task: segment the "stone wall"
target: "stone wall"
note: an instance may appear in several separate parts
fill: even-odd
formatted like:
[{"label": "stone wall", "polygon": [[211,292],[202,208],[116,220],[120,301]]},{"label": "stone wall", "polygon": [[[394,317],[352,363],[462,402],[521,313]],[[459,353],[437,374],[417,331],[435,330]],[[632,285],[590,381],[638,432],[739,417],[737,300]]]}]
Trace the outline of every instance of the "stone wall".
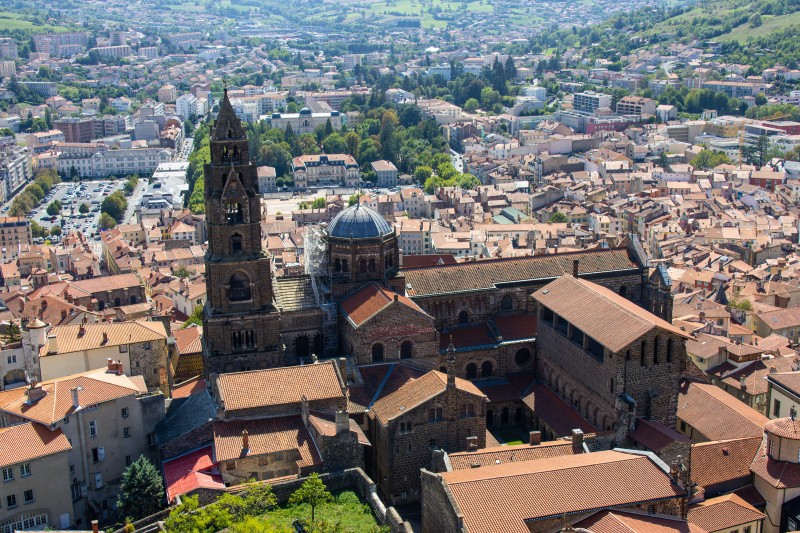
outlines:
[{"label": "stone wall", "polygon": [[142,375],[148,388],[149,389],[160,388],[167,383],[162,381],[161,376],[166,376],[165,371],[167,363],[167,357],[168,351],[166,339],[156,341],[151,341],[147,343],[138,343],[128,345],[131,368],[131,375]]},{"label": "stone wall", "polygon": [[440,475],[422,469],[421,474],[422,508],[422,533],[439,533],[443,532],[462,533],[463,529],[463,516],[457,506],[447,485],[443,483]]}]

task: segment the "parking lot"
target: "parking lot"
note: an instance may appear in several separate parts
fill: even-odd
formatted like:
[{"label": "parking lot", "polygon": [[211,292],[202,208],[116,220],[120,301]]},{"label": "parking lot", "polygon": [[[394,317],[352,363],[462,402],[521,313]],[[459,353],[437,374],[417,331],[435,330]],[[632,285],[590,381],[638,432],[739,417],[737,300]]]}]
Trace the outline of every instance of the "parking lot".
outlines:
[{"label": "parking lot", "polygon": [[[113,192],[121,189],[124,184],[123,180],[113,181],[103,180],[101,181],[86,181],[79,183],[68,182],[57,184],[40,203],[33,210],[30,218],[48,229],[55,225],[61,225],[63,234],[74,230],[82,233],[91,239],[99,240],[98,226],[100,215],[100,206],[104,198]],[[61,201],[62,209],[61,214],[54,216],[48,215],[46,211],[48,206],[55,200]],[[89,213],[83,214],[79,212],[80,206],[85,203],[90,208]]]}]

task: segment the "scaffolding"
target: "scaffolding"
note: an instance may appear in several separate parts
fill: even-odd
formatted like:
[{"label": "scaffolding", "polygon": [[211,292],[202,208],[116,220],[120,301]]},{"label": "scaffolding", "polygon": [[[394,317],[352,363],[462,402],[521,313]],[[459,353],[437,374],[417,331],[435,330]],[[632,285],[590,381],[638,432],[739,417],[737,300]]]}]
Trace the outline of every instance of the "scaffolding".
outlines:
[{"label": "scaffolding", "polygon": [[331,289],[331,277],[327,259],[327,242],[325,229],[321,225],[315,224],[306,227],[304,246],[304,259],[305,271],[310,277],[313,291],[317,304],[322,313],[323,354],[317,354],[318,357],[332,357],[337,355],[338,343],[337,316],[337,307],[333,299]]}]

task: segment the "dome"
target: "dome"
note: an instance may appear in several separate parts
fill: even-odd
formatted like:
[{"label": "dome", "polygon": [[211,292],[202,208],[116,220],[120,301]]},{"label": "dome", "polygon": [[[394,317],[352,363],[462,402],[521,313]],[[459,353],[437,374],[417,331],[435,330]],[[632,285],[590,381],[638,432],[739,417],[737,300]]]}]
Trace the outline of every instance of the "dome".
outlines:
[{"label": "dome", "polygon": [[372,238],[381,237],[392,232],[392,229],[386,221],[375,211],[371,208],[356,204],[356,205],[345,209],[336,216],[330,224],[328,228],[328,236],[343,238]]},{"label": "dome", "polygon": [[311,109],[307,107],[303,107],[299,112],[300,115],[310,115],[312,114],[312,110]]},{"label": "dome", "polygon": [[777,436],[781,438],[800,440],[800,420],[792,418],[780,418],[771,420],[765,424],[764,428],[766,432]]}]

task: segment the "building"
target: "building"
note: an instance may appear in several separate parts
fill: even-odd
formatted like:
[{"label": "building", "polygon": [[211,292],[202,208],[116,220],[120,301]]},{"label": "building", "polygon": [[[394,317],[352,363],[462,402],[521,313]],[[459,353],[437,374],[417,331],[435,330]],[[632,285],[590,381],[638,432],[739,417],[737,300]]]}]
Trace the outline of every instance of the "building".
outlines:
[{"label": "building", "polygon": [[29,247],[32,242],[32,234],[29,219],[20,217],[0,217],[0,245],[4,259],[13,259],[18,256],[22,247]]},{"label": "building", "polygon": [[399,237],[399,242],[400,250],[403,256],[414,255],[424,255],[432,253],[431,235],[432,221],[421,219],[401,219],[396,229]]},{"label": "building", "polygon": [[780,418],[784,418],[793,412],[797,412],[800,407],[800,372],[795,371],[791,372],[781,372],[771,373],[766,376],[767,386],[768,386],[767,401],[768,410],[767,415],[770,419]]},{"label": "building", "polygon": [[42,380],[52,380],[105,366],[109,360],[118,361],[121,366],[120,370],[131,376],[141,376],[149,389],[156,389],[166,384],[167,342],[168,336],[163,323],[156,321],[143,321],[74,324],[54,327],[47,333],[47,344],[42,348],[39,359]]},{"label": "building", "polygon": [[285,130],[288,124],[291,126],[292,130],[296,135],[300,135],[304,133],[313,133],[318,126],[326,126],[329,120],[334,131],[339,131],[343,123],[342,115],[337,111],[314,113],[309,107],[304,107],[297,113],[273,113],[270,119],[271,127]]},{"label": "building", "polygon": [[121,476],[126,467],[140,456],[155,457],[154,425],[164,417],[164,400],[162,394],[149,394],[141,376],[126,377],[117,366],[104,368],[47,382],[32,382],[26,387],[0,392],[0,419],[3,427],[25,424],[46,428],[56,436],[61,432],[72,446],[68,453],[68,467],[63,473],[63,482],[58,469],[47,472],[49,483],[56,487],[68,486],[64,493],[70,495],[72,504],[72,526],[80,528],[95,517],[107,522],[117,519],[113,511],[119,492]]},{"label": "building", "polygon": [[164,103],[170,103],[175,102],[177,94],[177,90],[175,86],[171,84],[167,84],[158,89],[157,94],[158,101]]},{"label": "building", "polygon": [[33,179],[33,172],[30,154],[25,147],[15,146],[11,146],[0,152],[0,191],[2,191],[2,200],[6,201],[23,188]]},{"label": "building", "polygon": [[122,58],[134,55],[131,46],[127,45],[118,45],[116,46],[104,46],[91,49],[90,52],[95,51],[103,58],[108,58],[112,57],[117,58]]},{"label": "building", "polygon": [[781,531],[791,531],[800,527],[800,482],[797,477],[800,472],[800,422],[793,416],[788,418],[776,418],[764,424],[764,443],[759,450],[750,467],[753,477],[753,485],[766,503],[764,511],[768,518],[764,521],[763,531],[770,533]]},{"label": "building", "polygon": [[628,95],[622,98],[617,102],[616,109],[617,114],[622,115],[654,115],[656,112],[657,102],[649,98],[633,96]]},{"label": "building", "polygon": [[10,77],[16,75],[16,65],[15,61],[0,61],[0,77]]},{"label": "building", "polygon": [[321,154],[319,155],[306,155],[295,157],[292,161],[292,166],[295,188],[304,189],[311,187],[323,187],[335,185],[340,185],[348,187],[356,187],[359,183],[359,168],[355,159],[347,154]]},{"label": "building", "polygon": [[243,370],[280,366],[284,364],[283,346],[280,329],[280,315],[273,304],[273,293],[270,259],[262,248],[261,229],[261,208],[256,167],[250,162],[248,141],[240,120],[236,116],[226,93],[220,105],[220,111],[210,133],[211,161],[205,168],[205,210],[208,235],[208,250],[206,256],[207,299],[203,321],[205,361],[208,372]]},{"label": "building", "polygon": [[376,177],[376,185],[380,187],[394,187],[397,183],[398,171],[395,165],[389,161],[383,160],[371,162],[372,169],[375,173]]},{"label": "building", "polygon": [[63,132],[65,142],[70,143],[87,143],[94,138],[94,130],[93,119],[87,118],[68,117],[56,120],[52,123],[54,128]]},{"label": "building", "polygon": [[576,111],[591,113],[600,108],[611,108],[612,96],[591,91],[588,91],[580,93],[574,93],[573,108]]},{"label": "building", "polygon": [[41,529],[46,527],[64,529],[70,528],[73,524],[73,509],[70,494],[70,482],[68,458],[73,448],[61,429],[53,429],[37,423],[24,422],[0,429],[0,447],[3,451],[0,467],[3,475],[3,489],[0,495],[0,530],[7,531]]},{"label": "building", "polygon": [[265,166],[261,166],[257,168],[259,192],[263,194],[268,192],[272,192],[277,189],[276,180],[276,172],[275,167]]},{"label": "building", "polygon": [[160,164],[172,162],[172,150],[165,148],[131,148],[133,149],[100,150],[93,153],[89,152],[75,153],[60,153],[58,160],[58,172],[64,176],[71,176],[74,168],[77,175],[86,178],[105,178],[109,176],[122,176],[136,174],[141,176],[152,174]]},{"label": "building", "polygon": [[[180,96],[175,99],[176,109],[176,113],[185,120],[193,116],[198,114],[198,99],[190,93],[187,93]],[[159,92],[164,89],[163,87]]]}]

